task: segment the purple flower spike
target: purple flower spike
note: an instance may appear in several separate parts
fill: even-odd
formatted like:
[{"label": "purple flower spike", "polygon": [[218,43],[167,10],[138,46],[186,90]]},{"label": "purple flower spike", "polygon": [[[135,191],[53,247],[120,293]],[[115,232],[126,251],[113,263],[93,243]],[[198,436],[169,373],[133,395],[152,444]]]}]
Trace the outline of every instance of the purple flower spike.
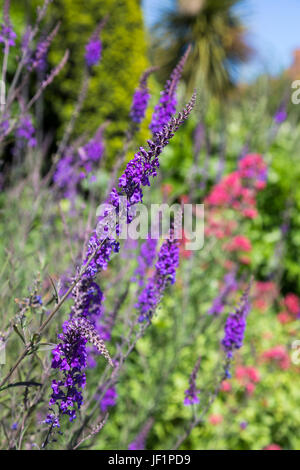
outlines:
[{"label": "purple flower spike", "polygon": [[10,0],[5,0],[3,7],[3,17],[4,21],[0,26],[0,42],[5,43],[3,44],[8,44],[8,46],[15,46],[16,33],[13,30],[10,19],[10,12],[9,14],[10,6]]},{"label": "purple flower spike", "polygon": [[215,298],[211,307],[208,311],[208,314],[217,316],[221,314],[223,311],[227,301],[227,299],[229,295],[232,291],[237,289],[238,286],[235,277],[235,273],[233,272],[229,272],[231,273],[227,273],[224,277],[224,285],[221,290],[219,295]]},{"label": "purple flower spike", "polygon": [[145,71],[140,80],[139,86],[136,90],[134,94],[131,109],[130,116],[133,122],[137,124],[140,124],[144,118],[150,97],[150,94],[147,87],[147,81],[149,76],[157,67],[152,67]]},{"label": "purple flower spike", "polygon": [[279,108],[277,112],[276,112],[274,116],[274,120],[277,124],[281,124],[283,122],[287,119],[287,113],[285,109],[281,107],[282,108]]},{"label": "purple flower spike", "polygon": [[[71,422],[76,418],[76,408],[80,409],[83,401],[82,390],[84,388],[86,381],[84,370],[87,364],[87,357],[86,344],[88,341],[112,364],[109,354],[102,340],[93,326],[91,322],[83,318],[75,318],[63,324],[63,334],[58,335],[60,342],[52,352],[53,356],[51,367],[55,369],[60,369],[63,373],[63,380],[52,380],[52,394],[49,404],[51,410],[54,405],[58,405],[59,414],[68,415]],[[47,418],[53,426],[53,414],[50,413]]]},{"label": "purple flower spike", "polygon": [[161,97],[158,104],[155,107],[150,126],[150,129],[154,135],[162,130],[164,125],[168,124],[172,116],[176,111],[176,107],[177,103],[176,94],[177,87],[182,74],[183,68],[184,66],[190,51],[190,47],[189,46],[186,52],[181,59],[178,64],[173,71],[169,79],[166,83],[165,87],[161,94]]},{"label": "purple flower spike", "polygon": [[188,406],[198,404],[200,401],[198,395],[200,391],[196,386],[196,382],[197,376],[200,366],[201,361],[201,357],[199,357],[191,374],[189,380],[189,387],[185,392],[184,405]]},{"label": "purple flower spike", "polygon": [[[113,252],[118,252],[119,244],[114,234],[111,234],[110,222],[100,216],[97,228],[90,238],[82,266],[83,273],[73,292],[75,302],[70,315],[70,320],[63,325],[63,334],[58,336],[61,341],[53,351],[52,368],[62,370],[63,379],[57,382],[53,380],[52,385],[53,391],[50,402],[50,409],[53,413],[53,406],[58,405],[59,415],[64,414],[68,415],[71,421],[76,418],[76,409],[79,409],[83,401],[82,390],[85,384],[85,377],[84,370],[87,365],[87,354],[86,345],[88,341],[112,364],[111,360],[103,341],[95,327],[98,323],[103,297],[101,290],[95,281],[96,275],[106,268]],[[154,141],[148,140],[148,150],[142,148],[127,165],[125,172],[119,180],[119,192],[113,187],[109,200],[118,211],[119,196],[127,195],[127,210],[143,199],[142,187],[150,184],[150,177],[155,176],[159,163],[158,157],[175,133],[187,118],[192,110],[196,99],[195,92],[190,101],[181,113],[170,121],[156,137]],[[177,241],[170,239],[163,242],[156,266],[156,274],[154,278],[155,298],[157,302],[167,284],[175,282],[175,276],[179,258],[179,249]],[[146,311],[146,316],[149,320],[153,311]],[[132,222],[132,214],[126,218],[128,223]],[[99,233],[103,226],[105,235]],[[53,420],[49,418],[53,426]]]},{"label": "purple flower spike", "polygon": [[8,45],[11,46],[15,46],[16,33],[13,30],[11,25],[7,26],[3,24],[1,25],[0,36],[0,42],[5,43],[7,40]]},{"label": "purple flower spike", "polygon": [[[98,162],[102,158],[104,151],[104,145],[102,135],[103,128],[99,128],[99,129],[93,138],[84,146],[84,150],[86,155],[86,159],[90,162]],[[82,161],[83,165],[85,160],[83,157]]]},{"label": "purple flower spike", "polygon": [[138,262],[138,266],[135,271],[135,276],[134,280],[138,280],[139,286],[144,286],[144,278],[146,274],[148,269],[152,267],[156,254],[157,239],[152,239],[148,236],[147,240],[141,245],[140,253],[137,260]]},{"label": "purple flower spike", "polygon": [[153,315],[158,305],[167,286],[175,283],[176,275],[176,270],[179,264],[179,248],[178,241],[172,238],[165,240],[159,251],[158,258],[155,268],[155,274],[149,279],[147,285],[140,294],[136,308],[140,311],[139,322],[147,321],[151,321]]}]

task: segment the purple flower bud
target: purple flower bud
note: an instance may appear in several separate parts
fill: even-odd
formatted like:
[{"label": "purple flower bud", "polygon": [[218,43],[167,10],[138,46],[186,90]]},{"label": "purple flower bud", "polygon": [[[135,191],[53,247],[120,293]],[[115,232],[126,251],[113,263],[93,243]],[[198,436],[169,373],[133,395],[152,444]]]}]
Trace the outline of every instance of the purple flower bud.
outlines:
[{"label": "purple flower bud", "polygon": [[34,147],[38,144],[37,143],[35,136],[35,129],[29,116],[24,116],[26,117],[21,118],[20,124],[16,131],[16,136],[19,140],[23,141],[27,141],[29,147]]},{"label": "purple flower bud", "polygon": [[189,405],[198,404],[200,401],[198,395],[200,391],[196,386],[196,381],[199,369],[200,368],[201,358],[199,357],[191,374],[189,380],[189,387],[185,392],[184,405],[188,406]]},{"label": "purple flower bud", "polygon": [[88,67],[92,67],[96,65],[100,62],[102,49],[102,44],[100,39],[98,38],[93,37],[86,46],[86,52],[85,57],[86,63]]},{"label": "purple flower bud", "polygon": [[208,311],[208,314],[217,316],[221,314],[223,311],[227,301],[227,299],[229,295],[232,291],[237,289],[237,283],[235,278],[235,274],[232,272],[228,273],[224,276],[224,284],[221,290],[219,295],[215,298],[211,307]]}]

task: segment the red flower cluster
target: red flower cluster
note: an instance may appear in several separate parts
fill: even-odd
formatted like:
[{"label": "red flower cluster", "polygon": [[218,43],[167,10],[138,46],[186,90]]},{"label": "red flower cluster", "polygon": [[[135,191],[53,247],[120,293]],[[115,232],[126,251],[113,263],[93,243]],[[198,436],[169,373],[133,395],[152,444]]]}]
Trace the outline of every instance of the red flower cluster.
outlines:
[{"label": "red flower cluster", "polygon": [[254,289],[253,304],[258,310],[265,311],[273,302],[278,295],[278,290],[275,283],[268,281],[264,282],[260,281],[255,283]]},{"label": "red flower cluster", "polygon": [[264,352],[263,352],[261,357],[263,361],[270,362],[274,362],[283,370],[287,370],[290,366],[290,358],[285,346],[281,345],[278,345]]},{"label": "red flower cluster", "polygon": [[221,424],[223,420],[223,416],[219,414],[212,414],[211,416],[210,414],[209,420],[210,424],[214,425],[215,426]]},{"label": "red flower cluster", "polygon": [[231,236],[234,231],[237,227],[236,221],[232,220],[225,220],[223,213],[216,209],[212,209],[206,214],[205,235],[208,236],[213,236],[219,239],[223,239]]},{"label": "red flower cluster", "polygon": [[192,251],[186,249],[186,243],[191,239],[187,237],[185,232],[182,229],[181,238],[179,244],[179,252],[180,256],[184,258],[188,258],[192,255]]},{"label": "red flower cluster", "polygon": [[236,370],[236,377],[238,381],[245,389],[248,395],[252,395],[254,392],[256,384],[260,381],[260,376],[258,371],[255,367],[247,366],[238,366]]},{"label": "red flower cluster", "polygon": [[258,191],[264,188],[266,184],[267,174],[267,168],[260,154],[247,154],[239,163],[239,170],[241,177],[247,180],[250,180],[250,184],[254,181],[254,186]]},{"label": "red flower cluster", "polygon": [[278,320],[283,324],[291,322],[296,318],[300,318],[300,300],[298,296],[292,293],[288,293],[290,294],[287,294],[283,301],[284,310],[281,311],[277,316]]},{"label": "red flower cluster", "polygon": [[211,207],[224,207],[231,208],[238,211],[244,216],[250,218],[254,218],[257,216],[256,203],[256,196],[257,192],[265,187],[267,175],[267,167],[262,158],[259,154],[247,154],[239,163],[237,171],[233,172],[228,175],[215,185],[205,201],[206,204]]},{"label": "red flower cluster", "polygon": [[298,296],[292,293],[288,293],[290,294],[287,294],[284,300],[285,305],[289,312],[290,313],[293,315],[298,316],[300,312],[300,301]]}]

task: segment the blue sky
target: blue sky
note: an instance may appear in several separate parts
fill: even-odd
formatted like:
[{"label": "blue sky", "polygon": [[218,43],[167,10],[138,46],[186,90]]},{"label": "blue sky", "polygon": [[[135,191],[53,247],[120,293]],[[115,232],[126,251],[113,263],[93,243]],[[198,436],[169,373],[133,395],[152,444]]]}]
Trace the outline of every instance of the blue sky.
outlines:
[{"label": "blue sky", "polygon": [[[240,79],[243,81],[249,81],[263,71],[267,71],[274,74],[287,67],[292,63],[292,53],[295,48],[300,48],[300,0],[244,0],[244,5],[239,9],[249,30],[249,43],[254,47],[257,52],[255,56],[250,63],[242,67],[240,71]],[[142,0],[146,25],[151,26],[160,16],[165,8],[171,8],[176,2],[176,0]]]}]

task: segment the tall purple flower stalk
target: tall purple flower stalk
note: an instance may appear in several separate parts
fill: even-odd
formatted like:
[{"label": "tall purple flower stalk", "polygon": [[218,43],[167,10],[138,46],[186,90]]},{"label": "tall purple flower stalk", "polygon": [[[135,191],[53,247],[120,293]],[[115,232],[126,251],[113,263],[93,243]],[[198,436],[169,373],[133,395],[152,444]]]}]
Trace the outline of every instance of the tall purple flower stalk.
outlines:
[{"label": "tall purple flower stalk", "polygon": [[[109,355],[95,327],[96,318],[101,310],[102,300],[102,292],[95,279],[98,273],[106,268],[112,253],[119,251],[119,244],[111,233],[110,223],[100,218],[103,229],[102,234],[95,230],[90,239],[82,267],[81,279],[74,290],[74,305],[71,312],[69,321],[64,324],[63,335],[59,336],[60,342],[53,352],[54,358],[51,366],[62,371],[64,378],[60,383],[53,381],[52,385],[53,393],[50,402],[51,413],[47,416],[47,422],[54,426],[59,416],[55,415],[52,407],[57,404],[59,411],[58,415],[67,413],[72,421],[76,416],[76,409],[82,405],[82,389],[85,383],[84,369],[86,368],[86,342],[90,342],[110,361]],[[169,123],[156,137],[155,142],[148,140],[148,151],[141,147],[139,151],[127,165],[124,173],[119,180],[119,192],[113,187],[110,196],[110,202],[118,210],[120,196],[127,196],[127,211],[142,200],[143,194],[142,187],[150,184],[150,177],[156,176],[159,162],[158,158],[163,149],[189,115],[194,105],[196,97],[195,92],[189,103],[177,117],[173,117]],[[156,267],[155,286],[161,294],[166,285],[175,281],[175,274],[178,263],[179,248],[177,242],[173,240],[167,240],[162,246]],[[127,213],[127,224],[132,221],[133,216]]]},{"label": "tall purple flower stalk", "polygon": [[0,136],[5,136],[7,133],[9,129],[9,114],[7,113],[2,116],[2,119],[0,123]]},{"label": "tall purple flower stalk", "polygon": [[166,288],[169,284],[174,284],[176,279],[176,270],[179,264],[179,245],[177,240],[173,236],[173,230],[171,230],[170,238],[164,241],[159,251],[158,258],[155,267],[155,273],[149,280],[139,297],[136,307],[140,311],[139,320],[141,322],[146,321],[150,322],[157,306],[159,303]]},{"label": "tall purple flower stalk", "polygon": [[140,80],[138,88],[134,91],[133,100],[130,113],[130,117],[132,121],[136,124],[140,124],[144,118],[150,97],[150,94],[147,85],[148,78],[151,73],[157,68],[155,67],[151,67],[144,72]]},{"label": "tall purple flower stalk", "polygon": [[194,155],[197,156],[198,156],[202,148],[205,137],[205,130],[204,126],[202,122],[199,122],[196,127],[194,132],[193,139],[193,145]]},{"label": "tall purple flower stalk", "polygon": [[144,286],[144,279],[148,269],[152,266],[156,255],[157,239],[152,239],[149,235],[147,239],[141,246],[140,251],[137,259],[138,265],[135,271],[135,275],[134,280],[138,281],[140,287]]},{"label": "tall purple flower stalk", "polygon": [[[164,148],[168,143],[180,126],[187,118],[193,107],[195,102],[195,93],[190,102],[183,111],[176,118],[172,118],[170,123],[164,127],[163,131],[157,135],[157,140],[154,142],[150,140],[148,142],[149,147],[147,151],[142,147],[134,157],[127,165],[125,171],[119,180],[119,191],[115,188],[112,189],[110,196],[110,202],[118,212],[119,206],[119,200],[120,196],[127,196],[127,223],[131,222],[133,218],[131,210],[138,202],[142,201],[143,195],[143,186],[150,185],[150,177],[156,176],[159,165],[159,156]],[[119,243],[112,236],[104,235],[110,231],[109,225],[104,222],[103,230],[100,237],[96,231],[92,234],[89,243],[84,262],[84,266],[91,256],[95,255],[88,265],[85,272],[84,277],[87,281],[93,280],[99,271],[106,269],[112,253],[119,251]],[[171,275],[175,275],[174,269]],[[171,243],[168,239],[167,243]]]},{"label": "tall purple flower stalk", "polygon": [[232,359],[234,350],[242,348],[243,343],[247,316],[250,311],[249,290],[250,292],[251,282],[248,287],[243,294],[239,305],[236,309],[234,313],[229,314],[226,321],[224,331],[224,337],[222,341],[222,345],[228,359]]},{"label": "tall purple flower stalk", "polygon": [[170,77],[166,82],[164,90],[161,92],[161,96],[159,102],[155,107],[151,122],[149,127],[153,134],[154,137],[156,133],[161,131],[164,125],[168,124],[172,116],[176,111],[176,107],[177,103],[176,94],[177,87],[182,74],[183,69],[189,53],[190,51],[190,45],[186,52],[181,59],[178,64],[173,71]]},{"label": "tall purple flower stalk", "polygon": [[201,357],[199,357],[190,376],[189,381],[189,387],[185,392],[184,405],[189,405],[198,404],[200,401],[198,396],[200,392],[196,385],[196,381],[200,366],[201,361]]}]

